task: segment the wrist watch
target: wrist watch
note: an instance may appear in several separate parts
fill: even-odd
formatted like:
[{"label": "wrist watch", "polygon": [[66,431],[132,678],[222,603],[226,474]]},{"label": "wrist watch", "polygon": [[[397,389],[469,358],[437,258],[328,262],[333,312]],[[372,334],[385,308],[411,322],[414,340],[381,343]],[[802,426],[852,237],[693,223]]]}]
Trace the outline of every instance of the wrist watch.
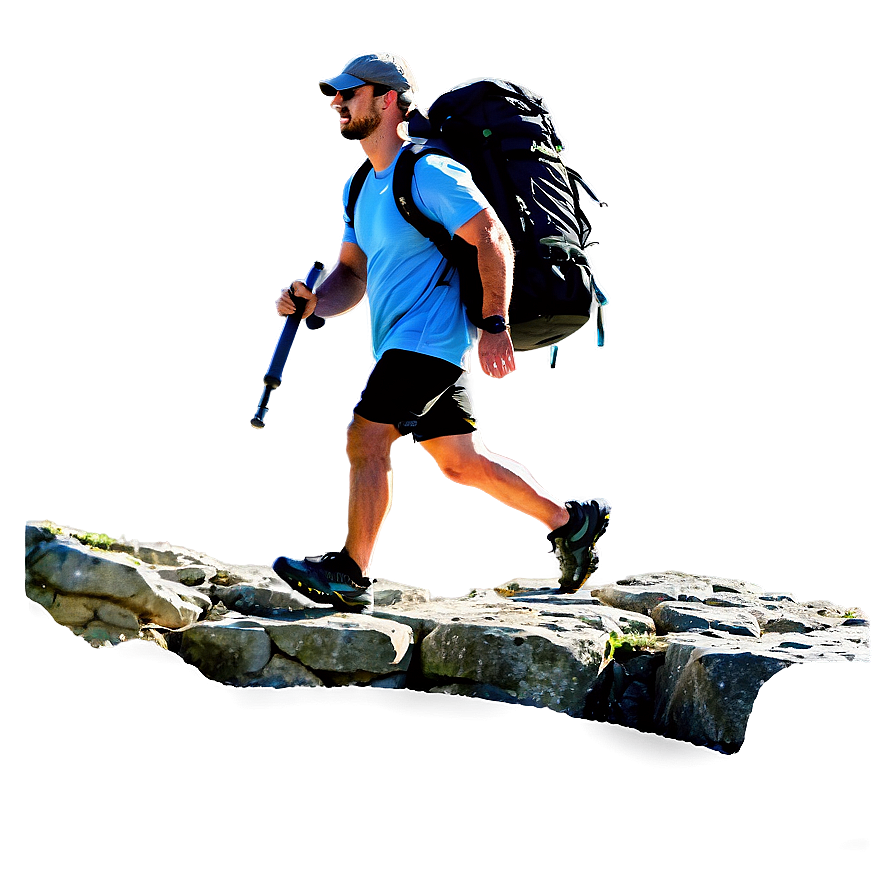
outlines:
[{"label": "wrist watch", "polygon": [[480,328],[485,332],[492,334],[500,334],[508,329],[504,316],[499,315],[494,315],[484,319]]}]

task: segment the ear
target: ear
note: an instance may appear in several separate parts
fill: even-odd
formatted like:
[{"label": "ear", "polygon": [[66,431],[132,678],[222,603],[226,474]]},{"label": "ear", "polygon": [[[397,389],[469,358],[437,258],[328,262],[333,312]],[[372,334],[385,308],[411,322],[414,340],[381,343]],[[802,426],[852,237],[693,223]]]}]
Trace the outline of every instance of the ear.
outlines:
[{"label": "ear", "polygon": [[391,88],[387,93],[382,95],[382,99],[384,100],[384,111],[397,103],[398,95],[397,91]]}]

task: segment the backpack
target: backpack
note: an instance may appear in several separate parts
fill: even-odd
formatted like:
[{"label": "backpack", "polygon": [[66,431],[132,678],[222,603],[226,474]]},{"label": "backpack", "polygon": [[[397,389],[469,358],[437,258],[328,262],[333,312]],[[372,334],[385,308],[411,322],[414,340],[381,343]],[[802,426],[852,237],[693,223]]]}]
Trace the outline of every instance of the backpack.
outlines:
[{"label": "backpack", "polygon": [[[559,156],[563,148],[543,100],[522,86],[505,81],[489,79],[465,83],[440,96],[432,105],[427,118],[417,112],[409,121],[409,134],[413,142],[399,156],[393,178],[395,204],[408,222],[433,242],[461,275],[461,294],[470,320],[477,326],[482,323],[482,294],[475,249],[423,214],[413,200],[411,186],[414,164],[423,154],[447,155],[464,165],[508,231],[515,250],[514,278],[509,312],[510,332],[515,351],[523,351],[552,346],[551,365],[556,361],[556,344],[588,322],[593,304],[597,303],[598,344],[603,346],[604,336],[601,308],[608,301],[595,282],[585,251],[591,227],[580,206],[579,187],[603,206],[578,173],[566,167]],[[369,160],[358,170],[350,186],[346,211],[349,222],[353,221],[354,207],[370,167]]]}]

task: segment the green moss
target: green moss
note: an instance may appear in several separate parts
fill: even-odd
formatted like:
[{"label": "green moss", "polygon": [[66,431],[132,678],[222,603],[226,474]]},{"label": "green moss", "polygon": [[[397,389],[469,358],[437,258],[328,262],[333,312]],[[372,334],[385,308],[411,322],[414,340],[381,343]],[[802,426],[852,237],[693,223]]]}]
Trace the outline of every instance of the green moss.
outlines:
[{"label": "green moss", "polygon": [[604,657],[606,662],[620,654],[617,658],[621,661],[628,658],[636,653],[652,650],[657,647],[657,640],[655,634],[651,633],[641,634],[627,633],[621,635],[615,632],[611,632],[608,639]]},{"label": "green moss", "polygon": [[114,542],[110,536],[102,533],[83,533],[73,535],[76,539],[86,546],[103,550],[109,550]]}]

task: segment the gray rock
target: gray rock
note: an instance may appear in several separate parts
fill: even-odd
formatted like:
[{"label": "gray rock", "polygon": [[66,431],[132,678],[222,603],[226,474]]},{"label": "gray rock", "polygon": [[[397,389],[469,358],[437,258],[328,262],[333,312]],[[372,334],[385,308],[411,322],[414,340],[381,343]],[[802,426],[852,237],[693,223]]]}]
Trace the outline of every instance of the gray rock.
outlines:
[{"label": "gray rock", "polygon": [[165,570],[157,570],[145,569],[143,574],[147,581],[167,593],[174,593],[183,601],[196,607],[199,611],[199,619],[204,618],[210,610],[213,604],[212,600],[196,587],[190,586],[179,581],[165,579],[160,573]]},{"label": "gray rock", "polygon": [[608,606],[630,612],[649,616],[658,605],[668,602],[679,602],[689,598],[696,601],[696,596],[671,585],[664,587],[657,585],[605,585],[591,591],[592,595]]},{"label": "gray rock", "polygon": [[320,687],[324,684],[319,677],[296,660],[275,653],[261,671],[237,676],[227,683],[242,687],[272,687],[276,688],[297,687]]},{"label": "gray rock", "polygon": [[83,627],[72,627],[73,631],[84,639],[94,647],[111,646],[129,641],[139,637],[140,632],[129,626],[125,627],[95,619]]},{"label": "gray rock", "polygon": [[619,633],[625,635],[648,635],[656,633],[656,626],[651,616],[607,606],[602,606],[591,611],[583,610],[582,617],[589,618],[593,615],[597,615],[604,620],[613,620]]},{"label": "gray rock", "polygon": [[96,609],[96,618],[98,622],[106,623],[122,630],[138,633],[141,627],[139,619],[135,613],[127,608],[111,602],[102,601]]},{"label": "gray rock", "polygon": [[374,606],[389,606],[397,603],[410,604],[425,603],[431,600],[431,594],[428,590],[398,583],[387,580],[377,580],[373,587]]},{"label": "gray rock", "polygon": [[257,584],[242,583],[223,587],[215,586],[211,596],[222,603],[229,609],[245,614],[269,617],[299,613],[315,606],[314,602],[294,591],[284,582],[271,577]]},{"label": "gray rock", "polygon": [[412,629],[406,625],[364,614],[330,613],[319,618],[296,621],[260,620],[279,650],[297,659],[305,666],[315,671],[350,673],[362,671],[378,674],[406,671],[410,663],[414,638]]},{"label": "gray rock", "polygon": [[143,622],[150,622],[169,628],[181,628],[196,621],[200,614],[200,609],[192,603],[185,601],[170,587],[153,574],[127,558],[105,551],[97,551],[69,538],[57,538],[50,541],[42,541],[31,550],[27,558],[27,572],[32,580],[59,595],[99,598],[117,603],[131,611]]},{"label": "gray rock", "polygon": [[191,587],[197,587],[216,577],[218,570],[211,566],[192,565],[181,567],[166,567],[158,570],[159,577]]},{"label": "gray rock", "polygon": [[70,597],[63,595],[55,595],[49,603],[44,605],[50,614],[57,623],[69,627],[84,627],[95,618],[98,609],[103,606],[106,602],[100,599],[87,597]]},{"label": "gray rock", "polygon": [[547,595],[557,594],[559,585],[558,579],[537,579],[517,577],[496,587],[494,591],[498,594],[505,597],[513,597],[521,595]]},{"label": "gray rock", "polygon": [[759,622],[751,613],[740,609],[725,607],[716,607],[701,603],[673,602],[665,602],[655,607],[651,614],[659,633],[698,631],[709,629],[758,638],[761,634]]},{"label": "gray rock", "polygon": [[54,541],[57,536],[54,531],[57,527],[52,523],[48,521],[42,522],[30,522],[26,523],[25,532],[25,546],[26,564],[31,551],[36,547],[45,542]]},{"label": "gray rock", "polygon": [[421,669],[425,677],[459,679],[497,687],[519,700],[574,715],[582,715],[586,696],[600,671],[609,634],[583,625],[578,632],[552,631],[544,627],[516,627],[462,622],[437,626],[420,644]]},{"label": "gray rock", "polygon": [[206,677],[219,682],[229,682],[251,673],[260,672],[272,657],[271,638],[257,621],[233,614],[219,621],[198,623],[183,633],[179,653],[185,661],[197,667]]},{"label": "gray rock", "polygon": [[718,747],[729,753],[739,750],[745,738],[747,723],[760,687],[777,672],[791,665],[791,659],[750,652],[721,644],[715,647],[699,647],[695,643],[670,643],[666,652],[664,664],[657,673],[655,715],[655,725],[658,733],[705,746]]},{"label": "gray rock", "polygon": [[292,591],[268,566],[226,566],[203,554],[164,543],[117,542],[46,522],[26,525],[26,596],[96,647],[140,637],[167,646],[214,680],[243,687],[348,686],[401,687],[544,707],[587,718],[616,722],[734,753],[742,745],[756,693],[771,676],[797,662],[862,661],[870,657],[868,621],[858,608],[845,609],[827,601],[797,602],[791,594],[768,591],[745,581],[671,571],[635,576],[573,594],[558,594],[556,579],[517,579],[461,597],[434,597],[424,589],[385,580],[375,583],[373,612],[364,614],[333,613]]}]

